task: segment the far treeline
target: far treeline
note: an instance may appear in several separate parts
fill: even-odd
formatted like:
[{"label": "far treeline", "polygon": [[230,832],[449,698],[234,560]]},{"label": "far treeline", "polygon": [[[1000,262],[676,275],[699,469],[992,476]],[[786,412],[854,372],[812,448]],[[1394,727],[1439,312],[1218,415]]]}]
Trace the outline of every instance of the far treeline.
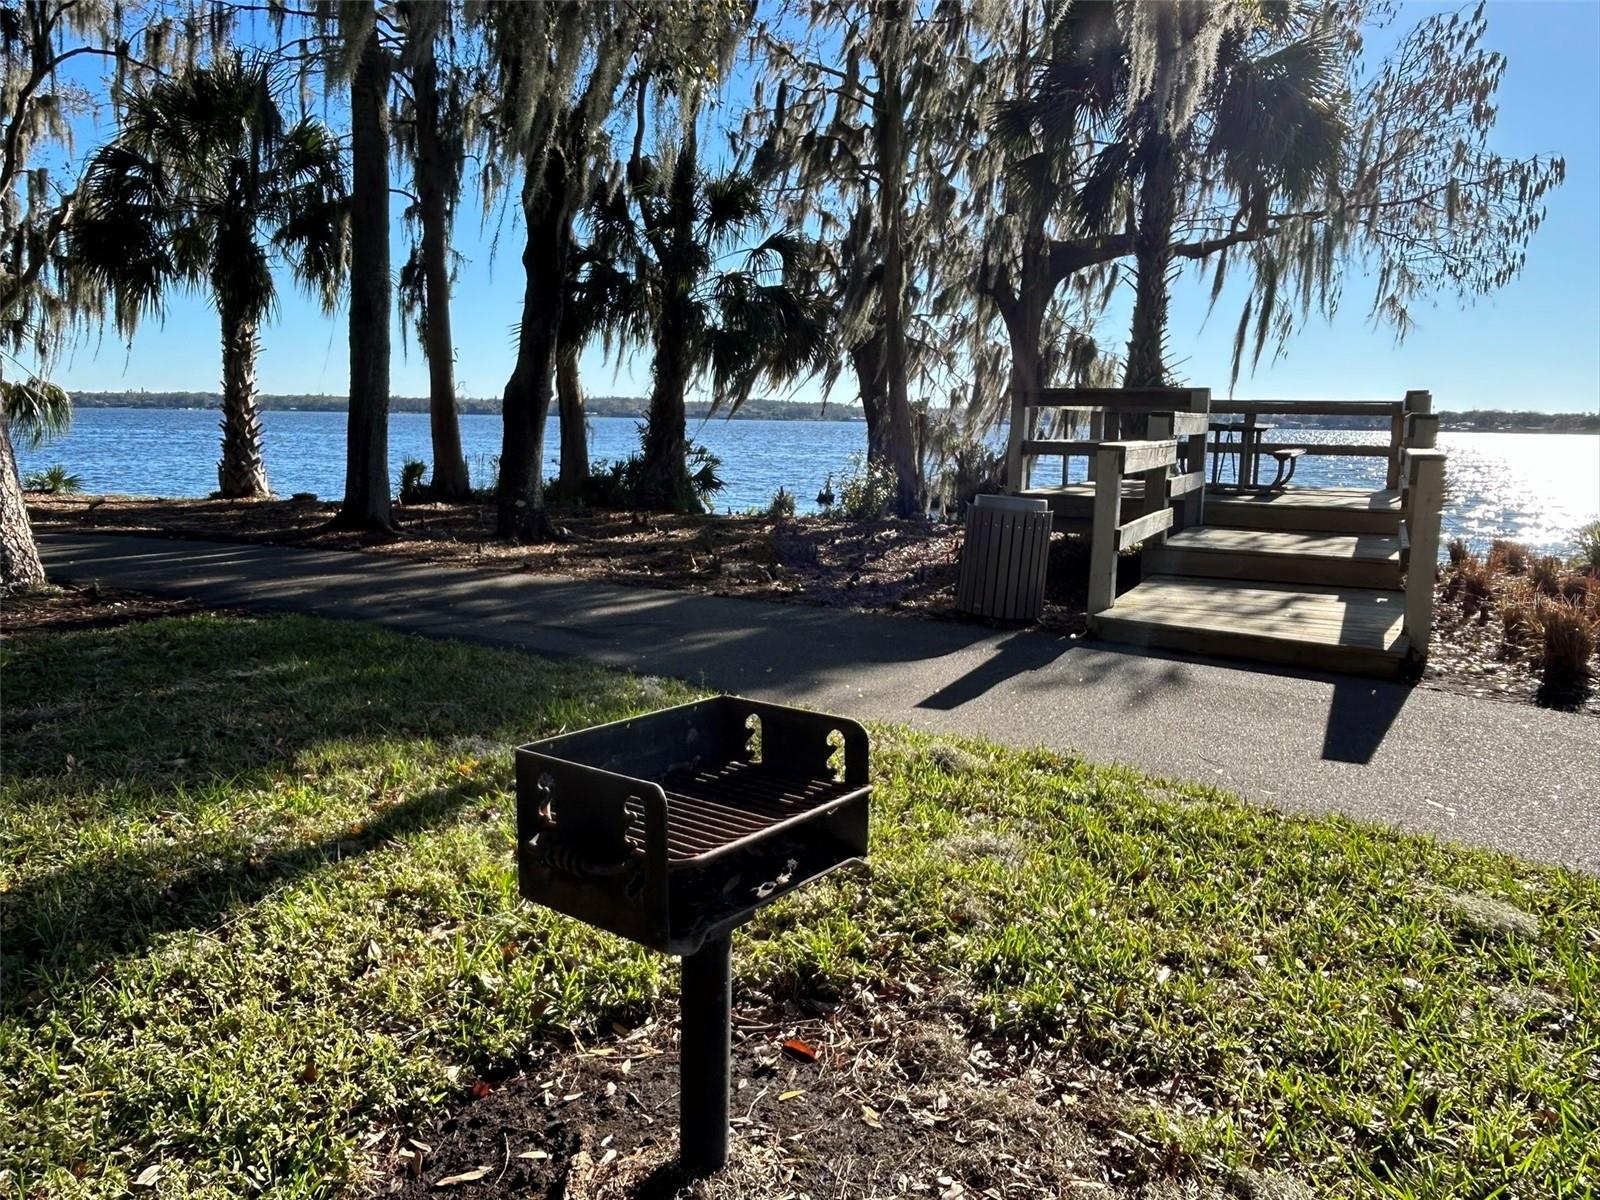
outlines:
[{"label": "far treeline", "polygon": [[[1442,429],[1460,431],[1582,433],[1600,432],[1600,413],[1547,413],[1531,411],[1472,410],[1439,412]],[[709,401],[687,401],[686,416],[698,420],[721,414],[737,419],[806,421],[823,420],[864,420],[861,406],[752,398],[732,412],[717,413]],[[221,409],[222,395],[214,392],[82,392],[73,394],[73,403],[80,408],[181,409]],[[346,412],[348,407],[347,397],[322,394],[262,394],[256,400],[262,411]],[[585,398],[586,413],[592,417],[646,418],[649,412],[648,397],[601,396]],[[1387,419],[1361,416],[1334,416],[1315,417],[1315,427],[1327,429],[1387,429]],[[458,410],[464,414],[497,415],[502,411],[500,398],[457,398]],[[392,397],[391,412],[424,413],[431,407],[428,397]]]},{"label": "far treeline", "polygon": [[[982,439],[1008,416],[1015,393],[1047,387],[1207,385],[1220,394],[1354,292],[1376,322],[1404,337],[1417,305],[1475,302],[1516,278],[1566,164],[1547,152],[1508,157],[1492,150],[1505,58],[1490,48],[1485,7],[1419,13],[1386,0],[1110,4],[1093,0],[726,0],[544,4],[359,0],[299,5],[240,0],[32,0],[0,10],[0,575],[41,582],[9,440],[60,426],[72,401],[48,378],[64,347],[109,329],[128,341],[182,289],[212,301],[222,355],[220,494],[266,496],[256,359],[289,286],[349,323],[344,529],[393,530],[387,444],[393,328],[416,339],[428,364],[432,499],[471,497],[460,435],[451,314],[459,220],[477,220],[509,237],[523,295],[498,324],[515,330],[514,360],[501,394],[495,525],[510,540],[553,536],[542,472],[547,425],[557,423],[561,495],[592,486],[579,362],[586,351],[651,363],[640,450],[615,481],[633,508],[696,511],[718,481],[687,427],[691,394],[728,413],[814,378],[863,410],[868,464],[888,512],[913,518],[960,474],[999,470]],[[1231,305],[1232,378],[1184,381],[1168,321],[1172,281],[1186,274]],[[404,196],[404,221],[391,233],[391,203]]]},{"label": "far treeline", "polygon": [[[699,419],[714,415],[726,415],[738,419],[790,420],[863,420],[863,411],[859,405],[750,398],[735,410],[723,409],[715,412],[711,401],[685,401],[686,416]],[[83,408],[184,409],[221,409],[224,397],[216,392],[162,392],[142,390],[125,392],[78,392],[71,395],[74,406]],[[348,412],[348,397],[323,394],[260,394],[256,406],[263,411]],[[584,398],[585,415],[592,417],[648,417],[648,397],[612,396],[589,396]],[[501,415],[502,399],[457,397],[457,409],[461,414]],[[391,412],[428,413],[431,403],[430,398],[394,396],[389,403]]]}]

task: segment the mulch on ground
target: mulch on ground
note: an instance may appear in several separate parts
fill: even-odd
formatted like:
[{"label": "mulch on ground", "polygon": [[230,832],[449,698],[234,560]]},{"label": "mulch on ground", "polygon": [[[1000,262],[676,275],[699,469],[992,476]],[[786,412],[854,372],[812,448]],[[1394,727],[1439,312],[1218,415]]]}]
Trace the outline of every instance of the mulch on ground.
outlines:
[{"label": "mulch on ground", "polygon": [[159,598],[139,593],[107,588],[92,583],[85,585],[67,584],[53,585],[43,591],[0,599],[0,641],[87,629],[109,629],[134,622],[207,610],[188,600]]},{"label": "mulch on ground", "polygon": [[[962,534],[957,525],[889,520],[862,521],[823,515],[779,522],[765,515],[681,516],[557,506],[551,512],[563,538],[546,543],[512,544],[495,539],[493,506],[428,504],[397,506],[398,536],[383,539],[326,529],[337,506],[312,499],[245,501],[29,495],[30,514],[37,530],[117,532],[368,552],[439,564],[556,575],[603,582],[938,619],[973,620],[954,608]],[[1537,667],[1528,657],[1503,654],[1494,630],[1460,613],[1459,607],[1441,593],[1425,686],[1468,695],[1600,715],[1600,689],[1555,694],[1544,688]],[[1052,540],[1045,610],[1038,627],[1073,637],[1085,634],[1088,552],[1085,540],[1056,535]],[[1137,580],[1137,562],[1124,559],[1124,587]]]},{"label": "mulch on ground", "polygon": [[409,1197],[535,1197],[566,1200],[746,1200],[757,1197],[868,1200],[875,1197],[993,1198],[1059,1196],[1220,1196],[1218,1185],[1202,1183],[1188,1164],[1159,1154],[1128,1129],[1120,1114],[1129,1099],[1100,1071],[1049,1045],[973,1042],[947,1006],[905,997],[861,999],[830,1015],[802,1017],[740,1012],[735,1019],[730,1165],[709,1180],[685,1181],[677,1166],[679,1064],[673,1023],[657,1021],[618,1035],[604,1045],[577,1046],[521,1068],[469,1082],[422,1128],[382,1128],[369,1135],[375,1191]]}]

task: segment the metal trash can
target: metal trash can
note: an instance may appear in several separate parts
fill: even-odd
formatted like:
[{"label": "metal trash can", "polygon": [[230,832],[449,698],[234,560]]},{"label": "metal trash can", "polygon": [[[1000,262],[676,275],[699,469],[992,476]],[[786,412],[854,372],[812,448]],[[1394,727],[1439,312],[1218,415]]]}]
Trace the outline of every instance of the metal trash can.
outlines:
[{"label": "metal trash can", "polygon": [[978,495],[967,513],[956,602],[960,611],[993,619],[1031,622],[1039,619],[1043,607],[1052,519],[1047,500],[997,495]]}]

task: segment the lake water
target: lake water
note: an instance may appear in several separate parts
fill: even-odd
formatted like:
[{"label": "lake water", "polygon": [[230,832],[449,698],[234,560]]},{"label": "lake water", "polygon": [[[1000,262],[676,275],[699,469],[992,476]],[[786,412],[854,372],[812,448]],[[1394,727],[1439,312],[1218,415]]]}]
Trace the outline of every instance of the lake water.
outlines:
[{"label": "lake water", "polygon": [[[1444,537],[1460,536],[1481,547],[1494,537],[1513,537],[1544,553],[1571,553],[1571,531],[1600,516],[1600,435],[1443,433],[1439,445],[1449,453]],[[215,489],[219,414],[213,410],[79,409],[69,434],[35,451],[17,448],[23,472],[59,462],[81,477],[85,491],[201,497]],[[796,495],[801,511],[811,511],[826,477],[846,471],[851,456],[865,449],[865,425],[856,421],[716,420],[690,423],[691,436],[721,457],[726,489],[716,497],[718,511],[764,506],[780,485]],[[276,411],[263,413],[265,453],[271,486],[281,495],[304,491],[335,499],[343,490],[345,414]],[[1382,486],[1383,460],[1305,456],[1295,479],[1309,486]],[[493,414],[462,417],[463,445],[474,480],[488,479],[500,445],[501,419]],[[427,414],[397,413],[390,416],[391,473],[396,482],[404,459],[431,457]],[[596,418],[591,420],[590,457],[615,460],[638,449],[637,421],[631,418]],[[1384,433],[1277,429],[1272,438],[1279,442],[1386,442]],[[553,422],[546,469],[555,470],[557,447]]]}]

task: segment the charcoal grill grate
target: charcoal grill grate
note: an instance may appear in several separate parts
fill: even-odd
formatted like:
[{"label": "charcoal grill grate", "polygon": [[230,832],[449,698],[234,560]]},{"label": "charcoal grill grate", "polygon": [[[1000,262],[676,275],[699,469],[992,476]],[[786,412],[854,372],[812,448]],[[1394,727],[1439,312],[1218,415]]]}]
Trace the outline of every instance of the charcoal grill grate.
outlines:
[{"label": "charcoal grill grate", "polygon": [[693,1175],[715,1171],[727,1157],[731,980],[730,932],[760,908],[809,881],[867,856],[868,735],[853,721],[734,697],[720,697],[520,747],[517,753],[519,887],[523,896],[660,951],[683,955],[682,1162]]}]

